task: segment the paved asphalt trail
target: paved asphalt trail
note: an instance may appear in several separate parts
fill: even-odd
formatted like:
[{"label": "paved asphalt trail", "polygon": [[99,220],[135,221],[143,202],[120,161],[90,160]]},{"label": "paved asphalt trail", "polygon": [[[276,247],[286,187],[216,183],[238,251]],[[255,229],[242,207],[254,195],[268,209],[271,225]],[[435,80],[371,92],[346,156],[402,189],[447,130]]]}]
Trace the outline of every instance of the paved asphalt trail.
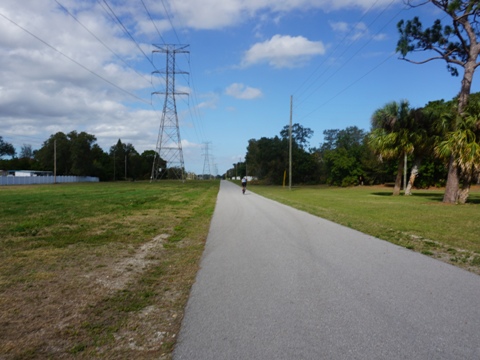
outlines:
[{"label": "paved asphalt trail", "polygon": [[174,360],[289,359],[480,359],[480,276],[456,268],[441,262],[269,200],[250,192],[243,196],[239,187],[227,181],[222,181],[200,270],[190,296],[174,356]]}]

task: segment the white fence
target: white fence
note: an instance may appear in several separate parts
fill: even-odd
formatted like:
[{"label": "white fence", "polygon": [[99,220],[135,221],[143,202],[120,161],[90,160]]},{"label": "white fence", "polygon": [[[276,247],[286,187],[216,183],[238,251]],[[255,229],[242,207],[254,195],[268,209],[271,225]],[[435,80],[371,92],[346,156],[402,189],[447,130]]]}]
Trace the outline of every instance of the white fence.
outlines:
[{"label": "white fence", "polygon": [[89,182],[99,182],[99,178],[97,177],[66,176],[56,176],[56,178],[53,176],[27,176],[29,177],[21,176],[0,176],[0,185],[21,185],[44,184],[54,184],[56,180],[56,183],[66,183]]}]

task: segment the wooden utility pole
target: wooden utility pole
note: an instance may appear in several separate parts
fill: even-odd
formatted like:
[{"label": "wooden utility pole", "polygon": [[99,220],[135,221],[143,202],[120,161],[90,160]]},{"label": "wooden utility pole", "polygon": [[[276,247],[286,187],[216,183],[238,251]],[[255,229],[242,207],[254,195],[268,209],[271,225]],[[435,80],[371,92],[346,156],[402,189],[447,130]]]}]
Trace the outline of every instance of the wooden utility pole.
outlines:
[{"label": "wooden utility pole", "polygon": [[291,95],[290,104],[290,113],[289,132],[289,190],[291,190],[292,182],[292,109],[293,99],[293,95]]},{"label": "wooden utility pole", "polygon": [[56,138],[54,141],[54,184],[56,184],[56,171],[57,173],[56,168]]}]

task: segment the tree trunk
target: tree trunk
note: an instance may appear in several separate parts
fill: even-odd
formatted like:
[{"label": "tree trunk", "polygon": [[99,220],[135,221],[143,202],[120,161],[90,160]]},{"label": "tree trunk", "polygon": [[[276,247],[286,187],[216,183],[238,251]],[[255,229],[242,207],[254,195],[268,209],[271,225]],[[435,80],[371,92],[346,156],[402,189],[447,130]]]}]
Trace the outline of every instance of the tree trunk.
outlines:
[{"label": "tree trunk", "polygon": [[421,164],[421,158],[416,158],[414,164],[413,164],[408,184],[405,191],[405,195],[412,195],[412,194],[411,190],[414,184],[414,182],[419,172],[419,168]]},{"label": "tree trunk", "polygon": [[394,196],[400,195],[401,186],[402,180],[402,176],[404,164],[404,157],[403,153],[400,157],[397,172],[394,188],[393,193]]},{"label": "tree trunk", "polygon": [[459,189],[458,202],[460,204],[465,204],[467,201],[469,194],[470,186],[470,182],[466,180],[465,180],[463,181],[462,182],[462,186],[460,190]]},{"label": "tree trunk", "polygon": [[461,186],[459,190],[459,195],[458,202],[461,204],[465,204],[467,201],[469,194],[470,187],[474,176],[474,171],[471,167],[470,171],[466,169],[462,172],[461,177]]},{"label": "tree trunk", "polygon": [[443,201],[445,203],[455,204],[458,202],[459,188],[459,180],[458,167],[455,163],[453,156],[451,156],[449,164],[447,181]]},{"label": "tree trunk", "polygon": [[[464,73],[461,85],[461,89],[458,98],[458,113],[460,118],[462,117],[466,106],[467,106],[468,100],[471,90],[471,86],[476,64],[476,60],[479,54],[478,51],[477,46],[471,46],[469,58],[464,67]],[[459,199],[459,174],[461,170],[455,163],[452,155],[449,164],[447,182],[443,202],[454,204],[458,203]],[[469,188],[466,192],[462,190],[464,199],[462,199],[465,203],[469,194]],[[455,129],[457,128],[458,124],[455,124]]]}]

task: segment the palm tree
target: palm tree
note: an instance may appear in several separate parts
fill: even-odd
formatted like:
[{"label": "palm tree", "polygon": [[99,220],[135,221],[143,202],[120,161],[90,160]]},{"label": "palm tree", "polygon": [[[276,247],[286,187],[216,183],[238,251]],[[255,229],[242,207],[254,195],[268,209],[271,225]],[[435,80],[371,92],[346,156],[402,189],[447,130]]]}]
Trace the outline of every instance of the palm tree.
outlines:
[{"label": "palm tree", "polygon": [[377,155],[382,159],[399,159],[393,195],[399,195],[400,193],[403,167],[405,155],[412,153],[414,149],[414,146],[410,139],[410,131],[408,127],[409,119],[411,115],[408,100],[403,100],[399,103],[394,101],[386,104],[385,106],[376,110],[372,116],[372,129],[368,140],[369,144]]},{"label": "palm tree", "polygon": [[434,112],[424,108],[412,109],[407,119],[408,121],[407,127],[409,131],[408,137],[413,147],[413,163],[407,185],[405,189],[405,195],[410,195],[412,194],[411,190],[418,175],[420,166],[423,160],[424,156],[432,151],[435,136],[433,123],[435,123],[436,117]]},{"label": "palm tree", "polygon": [[[449,116],[444,116],[442,123],[446,129],[445,136],[436,144],[435,151],[438,156],[445,159],[453,159],[453,167],[459,169],[460,188],[456,196],[458,202],[463,204],[467,201],[471,182],[480,171],[480,102],[471,102],[466,108],[462,116],[455,112]],[[456,123],[455,127],[451,126]]]}]

